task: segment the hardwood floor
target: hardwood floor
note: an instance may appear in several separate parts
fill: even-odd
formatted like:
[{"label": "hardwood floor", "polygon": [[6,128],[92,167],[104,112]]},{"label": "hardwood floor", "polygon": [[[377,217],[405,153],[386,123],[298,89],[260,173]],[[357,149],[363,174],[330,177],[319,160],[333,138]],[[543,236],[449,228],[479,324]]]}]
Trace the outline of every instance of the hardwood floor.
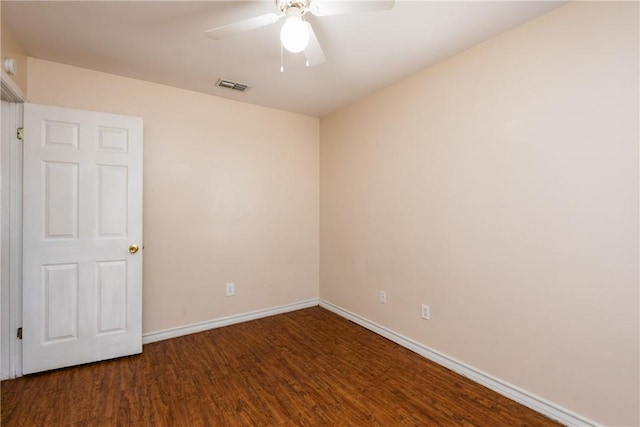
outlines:
[{"label": "hardwood floor", "polygon": [[456,374],[332,313],[318,307],[307,309],[146,345],[141,355],[39,374],[1,382],[1,420],[3,426],[303,426],[397,426],[401,425],[420,426],[453,425],[458,426],[549,426],[557,424],[535,412]]}]

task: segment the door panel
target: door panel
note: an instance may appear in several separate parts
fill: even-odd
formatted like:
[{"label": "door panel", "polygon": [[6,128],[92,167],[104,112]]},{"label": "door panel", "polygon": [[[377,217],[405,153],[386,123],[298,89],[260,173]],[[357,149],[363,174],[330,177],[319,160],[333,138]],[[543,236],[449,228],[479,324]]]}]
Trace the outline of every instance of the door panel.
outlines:
[{"label": "door panel", "polygon": [[43,309],[45,321],[44,342],[49,343],[62,340],[76,339],[78,328],[78,264],[69,264],[47,265],[42,266],[42,274],[44,297],[44,305]]},{"label": "door panel", "polygon": [[65,163],[44,161],[42,165],[44,169],[42,176],[42,191],[44,198],[44,210],[43,214],[44,226],[44,240],[61,239],[77,239],[78,235],[78,176],[79,168],[77,163]]},{"label": "door panel", "polygon": [[129,253],[129,244],[142,245],[142,120],[138,118],[29,104],[25,104],[24,110],[23,251],[23,370],[25,374],[138,353],[142,352],[142,252]]},{"label": "door panel", "polygon": [[126,330],[126,300],[128,284],[127,281],[127,265],[126,261],[96,262],[97,272],[96,272],[98,291],[98,334],[117,332]]},{"label": "door panel", "polygon": [[50,148],[58,145],[63,147],[67,145],[67,148],[78,148],[79,130],[79,123],[70,123],[60,122],[44,119],[43,123],[45,127],[43,138],[43,145]]},{"label": "door panel", "polygon": [[103,165],[97,165],[98,177],[97,193],[98,203],[97,209],[99,230],[97,235],[102,238],[117,237],[122,237],[127,235],[127,213],[128,209],[127,202],[127,167]]}]

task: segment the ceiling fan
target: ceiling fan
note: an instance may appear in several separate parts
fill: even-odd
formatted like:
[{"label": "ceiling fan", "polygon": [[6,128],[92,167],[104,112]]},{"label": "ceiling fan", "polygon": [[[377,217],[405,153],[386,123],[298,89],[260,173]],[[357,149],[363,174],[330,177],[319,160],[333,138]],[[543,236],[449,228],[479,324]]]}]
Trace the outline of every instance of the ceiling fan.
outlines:
[{"label": "ceiling fan", "polygon": [[307,12],[319,17],[369,11],[386,10],[393,8],[395,0],[354,1],[318,0],[274,0],[279,13],[268,13],[208,30],[204,33],[212,39],[217,40],[275,23],[284,17],[286,18],[280,33],[282,47],[293,53],[304,52],[307,67],[322,64],[325,60],[325,56],[313,29],[310,23],[303,18]]}]

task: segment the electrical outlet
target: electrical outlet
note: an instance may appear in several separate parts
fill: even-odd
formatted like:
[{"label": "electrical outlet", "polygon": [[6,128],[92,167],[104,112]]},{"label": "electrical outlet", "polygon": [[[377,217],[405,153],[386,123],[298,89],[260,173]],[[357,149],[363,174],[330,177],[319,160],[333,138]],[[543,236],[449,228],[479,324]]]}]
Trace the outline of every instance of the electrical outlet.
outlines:
[{"label": "electrical outlet", "polygon": [[424,304],[422,304],[421,309],[421,315],[422,319],[429,320],[430,320],[430,308],[428,305]]},{"label": "electrical outlet", "polygon": [[226,295],[227,297],[236,295],[235,294],[235,287],[234,283],[227,283],[226,286]]},{"label": "electrical outlet", "polygon": [[383,304],[386,304],[386,292],[382,290],[379,293],[379,302]]}]

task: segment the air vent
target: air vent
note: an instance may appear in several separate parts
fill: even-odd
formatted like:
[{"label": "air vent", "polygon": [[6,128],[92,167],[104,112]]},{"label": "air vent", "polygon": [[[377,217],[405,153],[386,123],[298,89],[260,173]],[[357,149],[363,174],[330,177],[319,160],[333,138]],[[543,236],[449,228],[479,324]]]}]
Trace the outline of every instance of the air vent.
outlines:
[{"label": "air vent", "polygon": [[250,88],[252,86],[245,84],[239,83],[228,80],[223,79],[219,79],[216,83],[216,86],[226,88],[243,92]]}]

